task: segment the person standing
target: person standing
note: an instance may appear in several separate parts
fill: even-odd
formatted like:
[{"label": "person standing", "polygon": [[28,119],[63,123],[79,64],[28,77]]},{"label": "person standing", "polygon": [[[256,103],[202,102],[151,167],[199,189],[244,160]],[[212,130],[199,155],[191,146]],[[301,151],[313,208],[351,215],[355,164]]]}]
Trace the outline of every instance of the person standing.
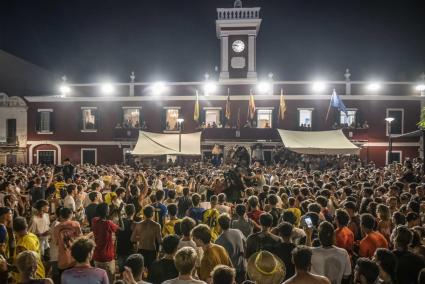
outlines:
[{"label": "person standing", "polygon": [[372,258],[377,248],[388,248],[388,243],[384,236],[378,232],[374,231],[375,223],[375,218],[370,214],[366,213],[361,215],[361,230],[365,236],[360,242],[359,249],[359,256],[362,257]]},{"label": "person standing", "polygon": [[235,229],[230,229],[231,220],[228,214],[221,214],[218,219],[218,223],[222,231],[222,232],[219,236],[215,242],[215,244],[219,245],[225,248],[229,255],[236,272],[236,279],[238,283],[243,282],[246,278],[246,267],[247,263],[245,258],[246,240],[245,236],[239,230]]},{"label": "person standing", "polygon": [[195,227],[192,231],[192,235],[194,240],[198,247],[202,247],[204,253],[201,261],[201,265],[199,271],[199,278],[205,282],[210,283],[211,277],[211,272],[213,271],[214,267],[221,264],[229,266],[233,266],[230,258],[225,248],[219,245],[211,243],[211,229],[207,225],[201,224]]},{"label": "person standing", "polygon": [[93,241],[89,239],[85,238],[78,238],[73,244],[71,249],[71,253],[72,257],[76,260],[75,266],[63,272],[61,278],[61,284],[79,284],[88,283],[105,284],[109,284],[108,276],[105,270],[91,266],[90,262],[93,255],[93,252],[95,245]]},{"label": "person standing", "polygon": [[195,250],[191,247],[184,247],[179,249],[176,254],[174,258],[175,265],[179,273],[178,277],[176,278],[165,281],[163,284],[207,284],[203,281],[192,278],[192,276],[196,265],[197,259],[197,254]]},{"label": "person standing", "polygon": [[116,237],[117,245],[116,249],[118,265],[120,272],[124,271],[124,263],[127,257],[135,252],[133,243],[131,241],[131,237],[133,230],[134,222],[135,208],[133,204],[126,204],[124,210],[127,218],[123,219],[124,230],[120,230],[116,232]]},{"label": "person standing", "polygon": [[68,181],[66,180],[71,179],[72,180],[74,176],[75,168],[71,163],[68,157],[64,161],[64,165],[62,169],[63,176],[65,181]]},{"label": "person standing", "polygon": [[[49,278],[35,278],[35,274],[37,270],[37,265],[38,259],[36,253],[27,250],[20,253],[17,257],[15,264],[18,270],[20,278],[20,284],[53,284],[53,281]],[[6,281],[1,283],[7,283]]]},{"label": "person standing", "polygon": [[92,229],[96,245],[94,250],[93,257],[94,262],[96,267],[106,270],[110,284],[114,282],[115,274],[115,245],[112,236],[118,229],[123,230],[123,225],[121,215],[119,215],[119,226],[114,223],[110,220],[106,220],[109,214],[109,207],[107,203],[102,203],[98,205],[97,210],[98,217],[93,218],[92,225]]},{"label": "person standing", "polygon": [[268,251],[276,255],[278,254],[280,246],[282,242],[281,238],[271,233],[271,228],[273,221],[273,217],[268,213],[264,213],[260,215],[259,220],[261,227],[261,231],[253,234],[248,237],[247,240],[246,258],[248,258],[255,253],[264,250]]},{"label": "person standing", "polygon": [[49,242],[48,242],[50,231],[50,220],[48,212],[49,212],[49,204],[46,200],[42,199],[37,201],[35,208],[37,211],[36,215],[33,216],[29,230],[30,232],[35,234],[39,238],[40,244],[40,248],[41,256],[43,257],[45,256],[45,252],[49,247]]},{"label": "person standing", "polygon": [[145,267],[149,269],[152,263],[156,260],[159,249],[161,242],[161,227],[159,223],[153,221],[154,213],[154,209],[151,205],[146,205],[143,209],[144,220],[140,222],[135,224],[131,237],[131,241],[136,244],[139,253],[143,255],[144,259],[144,263]]},{"label": "person standing", "polygon": [[175,235],[169,235],[164,237],[162,243],[162,247],[164,255],[162,258],[153,262],[150,269],[148,273],[148,281],[154,284],[160,284],[167,280],[176,278],[179,274],[176,268],[174,261],[174,257],[176,253],[179,242],[179,238]]}]

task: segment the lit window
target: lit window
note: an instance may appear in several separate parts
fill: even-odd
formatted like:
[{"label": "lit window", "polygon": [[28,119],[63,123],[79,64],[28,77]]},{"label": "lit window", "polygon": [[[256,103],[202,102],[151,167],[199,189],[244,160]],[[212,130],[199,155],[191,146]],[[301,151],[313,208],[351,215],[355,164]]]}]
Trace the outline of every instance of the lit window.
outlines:
[{"label": "lit window", "polygon": [[347,126],[351,126],[355,127],[356,125],[356,110],[347,110],[347,117],[345,113],[341,111],[340,114],[340,124],[343,125]]},{"label": "lit window", "polygon": [[46,111],[42,111],[44,112],[40,112],[40,131],[43,132],[50,132],[50,112]]},{"label": "lit window", "polygon": [[205,124],[207,128],[213,128],[218,127],[218,126],[220,123],[220,110],[218,109],[206,109],[205,112]]},{"label": "lit window", "polygon": [[299,126],[302,127],[311,127],[312,121],[312,109],[299,109]]},{"label": "lit window", "polygon": [[166,109],[166,130],[174,131],[178,130],[178,121],[177,121],[179,117],[179,109],[175,108],[168,108],[170,109]]},{"label": "lit window", "polygon": [[124,108],[123,111],[123,126],[126,128],[139,128],[140,126],[140,109],[138,108]]},{"label": "lit window", "polygon": [[273,110],[271,109],[258,109],[257,112],[257,128],[271,128],[272,126],[272,116]]},{"label": "lit window", "polygon": [[84,108],[86,109],[82,109],[82,130],[96,130],[96,109],[92,108]]}]

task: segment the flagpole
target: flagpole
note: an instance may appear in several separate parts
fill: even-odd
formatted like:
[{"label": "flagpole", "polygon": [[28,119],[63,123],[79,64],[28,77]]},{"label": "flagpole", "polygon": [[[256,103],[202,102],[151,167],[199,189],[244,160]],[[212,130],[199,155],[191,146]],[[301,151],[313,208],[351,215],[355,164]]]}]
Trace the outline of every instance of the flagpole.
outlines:
[{"label": "flagpole", "polygon": [[[332,92],[331,99],[330,100],[328,109],[326,117],[325,122],[327,122],[329,114],[331,108],[332,100],[333,93]],[[335,89],[334,90],[335,92]]]}]

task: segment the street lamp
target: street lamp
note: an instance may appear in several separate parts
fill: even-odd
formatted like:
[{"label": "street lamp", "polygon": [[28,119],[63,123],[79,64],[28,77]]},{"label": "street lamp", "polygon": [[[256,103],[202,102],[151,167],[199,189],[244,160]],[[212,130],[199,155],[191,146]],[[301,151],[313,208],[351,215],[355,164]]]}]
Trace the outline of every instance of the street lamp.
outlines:
[{"label": "street lamp", "polygon": [[181,152],[181,136],[182,128],[182,124],[184,121],[184,119],[182,118],[178,118],[177,120],[178,124],[179,134],[179,152]]},{"label": "street lamp", "polygon": [[388,164],[391,164],[392,162],[392,147],[391,130],[391,123],[396,119],[392,117],[388,117],[384,119],[387,123],[388,127],[388,133],[389,139],[388,144],[389,142],[388,157]]}]

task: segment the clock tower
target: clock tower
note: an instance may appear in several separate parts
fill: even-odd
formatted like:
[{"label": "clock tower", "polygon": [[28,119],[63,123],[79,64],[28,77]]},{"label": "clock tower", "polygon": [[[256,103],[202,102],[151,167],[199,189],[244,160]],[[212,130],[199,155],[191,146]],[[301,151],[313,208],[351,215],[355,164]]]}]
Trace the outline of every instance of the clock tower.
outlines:
[{"label": "clock tower", "polygon": [[260,13],[260,7],[247,8],[243,8],[241,0],[236,0],[233,8],[217,8],[218,18],[216,21],[216,33],[220,43],[221,54],[220,61],[220,80],[239,79],[248,79],[257,80],[256,65],[256,38],[261,24]]}]

